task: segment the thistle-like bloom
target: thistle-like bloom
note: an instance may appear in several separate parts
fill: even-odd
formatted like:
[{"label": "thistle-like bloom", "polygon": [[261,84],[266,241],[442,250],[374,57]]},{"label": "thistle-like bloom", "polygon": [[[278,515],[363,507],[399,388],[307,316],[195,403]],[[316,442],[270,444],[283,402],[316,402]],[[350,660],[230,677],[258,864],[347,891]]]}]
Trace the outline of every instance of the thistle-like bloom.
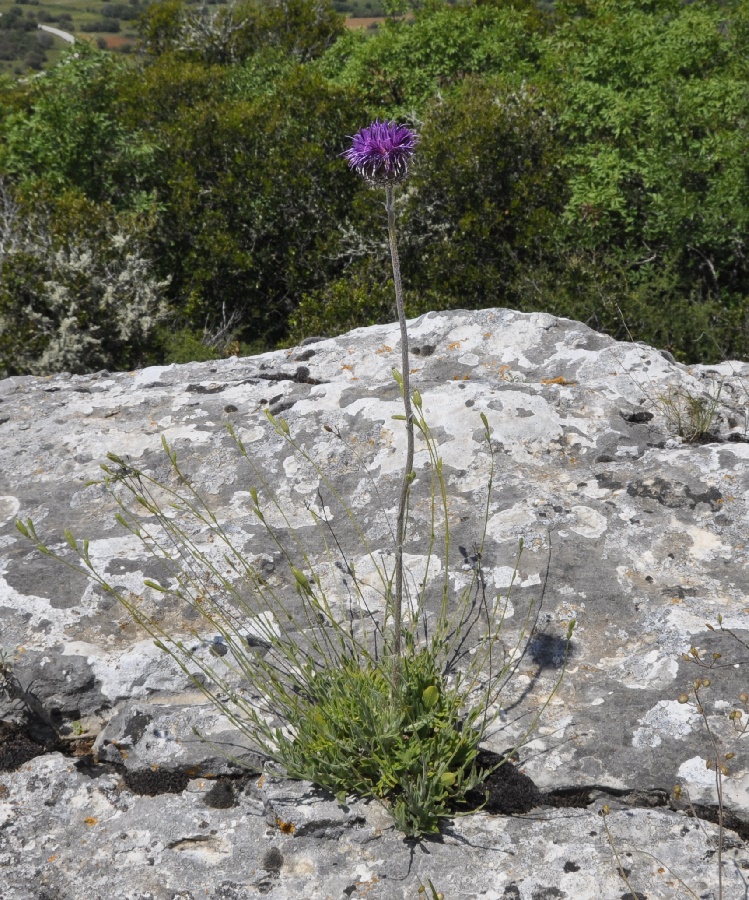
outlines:
[{"label": "thistle-like bloom", "polygon": [[372,185],[391,185],[401,181],[407,177],[410,162],[418,142],[418,136],[407,127],[393,122],[376,121],[353,136],[351,148],[342,154],[347,160],[350,168],[362,176]]}]

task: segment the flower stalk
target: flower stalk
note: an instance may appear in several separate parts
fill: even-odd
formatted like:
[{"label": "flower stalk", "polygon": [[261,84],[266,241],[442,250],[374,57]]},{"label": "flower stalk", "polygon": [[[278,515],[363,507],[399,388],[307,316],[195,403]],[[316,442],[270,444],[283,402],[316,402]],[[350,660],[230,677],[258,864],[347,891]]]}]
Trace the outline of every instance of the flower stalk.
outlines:
[{"label": "flower stalk", "polygon": [[406,514],[409,490],[413,477],[414,441],[414,427],[410,391],[409,358],[409,343],[403,298],[395,227],[394,190],[392,183],[385,186],[389,241],[393,273],[397,309],[401,335],[402,379],[402,394],[406,419],[407,445],[406,459],[399,501],[396,529],[396,549],[394,583],[395,597],[393,611],[393,692],[396,696],[400,687],[401,673],[400,660],[402,649],[402,616],[404,583],[403,562],[403,554],[406,531]]},{"label": "flower stalk", "polygon": [[409,365],[409,345],[403,298],[395,224],[394,185],[407,178],[410,162],[419,139],[408,127],[391,122],[376,121],[353,137],[351,148],[343,154],[352,169],[362,176],[372,186],[384,186],[388,228],[388,234],[398,317],[401,336],[401,375],[394,373],[401,389],[406,422],[407,450],[397,515],[394,582],[391,590],[393,623],[391,648],[392,660],[392,702],[396,702],[400,689],[402,677],[402,618],[404,587],[403,557],[407,523],[408,493],[413,480],[414,426],[410,388]]}]

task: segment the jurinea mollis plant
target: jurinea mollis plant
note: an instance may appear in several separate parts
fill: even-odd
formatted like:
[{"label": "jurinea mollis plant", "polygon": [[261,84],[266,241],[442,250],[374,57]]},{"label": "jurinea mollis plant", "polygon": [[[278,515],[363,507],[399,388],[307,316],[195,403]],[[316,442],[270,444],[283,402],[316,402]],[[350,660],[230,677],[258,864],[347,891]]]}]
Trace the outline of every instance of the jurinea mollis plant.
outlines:
[{"label": "jurinea mollis plant", "polygon": [[[480,415],[491,459],[481,533],[470,580],[458,595],[451,586],[449,508],[439,449],[424,415],[421,395],[409,388],[408,343],[395,235],[394,186],[405,178],[418,138],[405,126],[377,121],[356,135],[346,157],[351,167],[384,191],[401,338],[402,370],[393,372],[403,398],[407,448],[395,528],[381,506],[379,513],[391,534],[394,562],[371,542],[334,482],[307,449],[294,439],[289,423],[266,412],[270,426],[317,482],[319,505],[309,507],[317,538],[314,550],[306,545],[258,465],[230,425],[229,431],[247,467],[252,512],[276,558],[282,560],[289,577],[284,581],[267,575],[256,538],[252,551],[238,544],[237,532],[218,519],[181,469],[175,452],[162,440],[170,465],[170,477],[160,480],[111,453],[102,483],[118,506],[117,519],[158,562],[159,579],[145,579],[146,594],[167,606],[190,607],[191,632],[170,634],[158,614],[108,581],[90,552],[88,540],[80,544],[68,530],[65,536],[74,560],[62,545],[51,549],[40,540],[31,520],[16,525],[43,552],[86,574],[116,598],[258,751],[292,777],[306,779],[333,792],[343,803],[349,795],[377,798],[390,807],[397,827],[408,836],[438,831],[440,819],[467,809],[467,793],[479,787],[488,774],[477,767],[478,746],[499,713],[500,694],[517,666],[533,624],[533,603],[521,623],[515,645],[509,649],[499,640],[509,598],[489,595],[480,569],[494,473],[489,421]],[[420,581],[403,570],[411,494],[416,480],[413,466],[415,429],[419,432],[430,461],[420,490],[429,490],[431,513]],[[345,523],[347,550],[331,526],[333,519]],[[346,445],[346,437],[327,424],[324,429]],[[379,496],[377,485],[365,468],[374,496]]]}]

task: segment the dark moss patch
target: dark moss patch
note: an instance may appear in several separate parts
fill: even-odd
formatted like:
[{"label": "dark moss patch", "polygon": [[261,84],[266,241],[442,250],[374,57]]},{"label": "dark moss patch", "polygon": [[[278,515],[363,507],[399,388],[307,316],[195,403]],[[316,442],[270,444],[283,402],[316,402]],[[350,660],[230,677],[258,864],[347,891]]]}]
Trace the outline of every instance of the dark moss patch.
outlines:
[{"label": "dark moss patch", "polygon": [[533,900],[560,900],[568,896],[567,893],[555,887],[550,887],[540,886],[534,889],[531,896]]},{"label": "dark moss patch", "polygon": [[147,769],[135,771],[123,771],[123,779],[126,785],[133,793],[148,796],[155,796],[167,793],[180,793],[186,789],[191,777],[186,771],[164,770],[156,770]]},{"label": "dark moss patch", "polygon": [[587,808],[593,801],[593,789],[589,788],[575,788],[560,789],[544,794],[544,804],[556,808]]},{"label": "dark moss patch", "polygon": [[203,798],[203,802],[209,807],[217,809],[225,809],[230,808],[236,805],[236,799],[232,784],[228,779],[219,778],[211,789],[207,792]]},{"label": "dark moss patch", "polygon": [[264,855],[260,866],[266,871],[278,873],[282,868],[284,860],[281,850],[277,847],[271,847]]},{"label": "dark moss patch", "polygon": [[42,743],[32,740],[29,736],[25,727],[14,723],[0,721],[0,771],[12,771],[34,758],[56,749],[48,743]]},{"label": "dark moss patch", "polygon": [[490,772],[481,787],[469,792],[465,797],[470,808],[482,808],[488,812],[498,814],[517,814],[526,813],[543,802],[543,795],[532,780],[515,766],[511,761],[502,762],[503,756],[481,748],[477,756],[477,767]]}]

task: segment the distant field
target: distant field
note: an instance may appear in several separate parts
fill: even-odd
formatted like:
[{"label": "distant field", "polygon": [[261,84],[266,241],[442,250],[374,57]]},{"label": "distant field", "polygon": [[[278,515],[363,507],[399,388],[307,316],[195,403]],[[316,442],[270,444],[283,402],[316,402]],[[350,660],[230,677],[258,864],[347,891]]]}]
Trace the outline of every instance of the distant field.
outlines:
[{"label": "distant field", "polygon": [[105,2],[101,0],[0,0],[0,72],[22,75],[41,70],[57,61],[61,51],[68,45],[64,40],[39,30],[39,24],[51,26],[72,34],[78,39],[85,39],[97,42],[99,46],[128,53],[135,41],[135,21],[146,7],[148,0],[127,0],[123,2]]},{"label": "distant field", "polygon": [[385,20],[384,16],[367,17],[349,16],[346,20],[346,27],[354,29],[367,28],[371,29],[376,28],[379,24]]},{"label": "distant field", "polygon": [[[54,64],[68,44],[60,38],[40,30],[39,24],[48,25],[73,34],[76,38],[94,41],[103,49],[124,53],[131,52],[136,40],[136,20],[151,0],[125,0],[121,2],[106,0],[0,0],[0,73],[22,75],[40,71]],[[333,0],[335,9],[347,17],[347,26],[353,28],[373,28],[386,15],[381,0]],[[227,0],[213,0],[215,4]]]}]

